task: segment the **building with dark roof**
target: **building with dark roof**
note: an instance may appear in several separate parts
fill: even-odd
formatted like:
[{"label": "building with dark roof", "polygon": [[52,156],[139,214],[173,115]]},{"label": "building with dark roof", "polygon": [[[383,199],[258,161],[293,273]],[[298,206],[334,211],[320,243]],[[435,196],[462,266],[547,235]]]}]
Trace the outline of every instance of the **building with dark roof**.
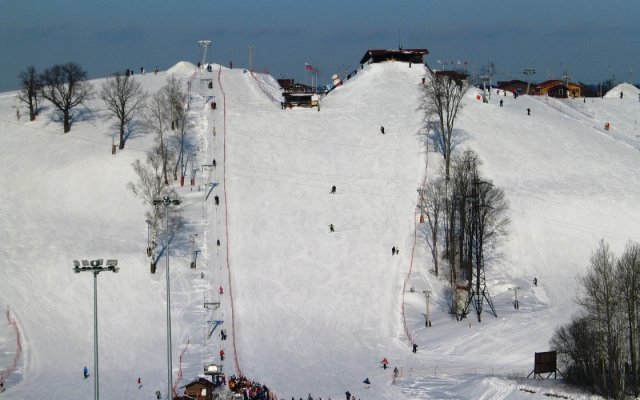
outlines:
[{"label": "building with dark roof", "polygon": [[582,97],[582,85],[577,83],[571,82],[565,82],[557,79],[553,79],[542,82],[536,86],[536,90],[539,95],[547,95],[550,97],[562,98],[573,97]]},{"label": "building with dark roof", "polygon": [[360,61],[360,64],[371,63],[377,63],[385,61],[398,61],[411,63],[424,64],[424,56],[430,53],[425,49],[404,49],[401,47],[398,49],[382,50],[376,49],[367,51]]},{"label": "building with dark roof", "polygon": [[[497,87],[502,90],[515,93],[522,94],[526,94],[527,90],[528,82],[520,80],[512,80],[508,81],[497,81]],[[536,84],[532,82],[529,88],[529,94],[533,95],[537,93],[536,90]]]}]

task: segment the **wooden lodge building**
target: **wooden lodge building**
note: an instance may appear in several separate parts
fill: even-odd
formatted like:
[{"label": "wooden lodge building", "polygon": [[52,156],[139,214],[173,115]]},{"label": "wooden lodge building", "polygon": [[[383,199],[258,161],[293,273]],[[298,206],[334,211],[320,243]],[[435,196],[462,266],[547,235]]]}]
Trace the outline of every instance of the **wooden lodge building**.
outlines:
[{"label": "wooden lodge building", "polygon": [[213,392],[216,388],[216,385],[211,381],[207,379],[203,378],[199,378],[184,386],[185,391],[184,394],[188,398],[196,400],[213,400],[214,397]]},{"label": "wooden lodge building", "polygon": [[537,94],[542,95],[547,95],[550,97],[560,98],[575,97],[582,97],[582,85],[572,82],[565,82],[561,80],[548,80],[537,85]]},{"label": "wooden lodge building", "polygon": [[[582,85],[572,82],[565,83],[564,81],[558,79],[548,80],[538,84],[532,82],[529,89],[529,95],[536,95],[547,96],[557,98],[582,97]],[[527,82],[519,80],[512,80],[510,81],[499,81],[497,85],[499,89],[521,94],[526,94],[527,88]]]},{"label": "wooden lodge building", "polygon": [[396,61],[420,64],[424,64],[424,57],[429,53],[427,49],[404,49],[400,47],[397,49],[387,50],[371,49],[367,51],[361,59],[359,64],[363,65],[367,63],[378,63],[386,61]]}]

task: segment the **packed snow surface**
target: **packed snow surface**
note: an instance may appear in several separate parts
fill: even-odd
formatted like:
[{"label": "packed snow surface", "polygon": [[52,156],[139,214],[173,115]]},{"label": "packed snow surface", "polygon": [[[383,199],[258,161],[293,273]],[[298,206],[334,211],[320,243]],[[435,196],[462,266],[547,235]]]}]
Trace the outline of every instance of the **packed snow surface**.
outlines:
[{"label": "packed snow surface", "polygon": [[[553,330],[573,315],[577,276],[583,273],[600,238],[606,239],[619,254],[628,240],[638,240],[640,163],[637,96],[561,100],[493,93],[488,104],[477,100],[477,89],[470,90],[457,123],[459,150],[472,149],[482,158],[482,175],[504,189],[510,204],[510,234],[486,268],[487,284],[499,317],[484,312],[481,324],[472,315],[458,322],[448,313],[445,277],[436,277],[416,209],[418,188],[435,177],[443,159],[429,142],[419,106],[424,67],[396,62],[369,65],[321,100],[321,108],[281,109],[278,87],[273,77],[214,65],[212,73],[200,70],[184,61],[167,71],[134,76],[151,95],[172,75],[180,79],[185,93],[190,89],[185,187],[171,180],[181,199],[185,225],[169,242],[173,352],[172,376],[178,391],[225,351],[224,372],[244,375],[268,386],[280,398],[342,398],[347,390],[360,399],[532,399],[532,393],[569,393],[576,399],[592,398],[558,383],[523,379],[533,368],[533,352],[547,351]],[[152,399],[158,389],[166,399],[166,250],[159,236],[158,272],[150,274],[145,206],[126,186],[137,179],[130,164],[144,159],[155,138],[141,123],[132,124],[125,149],[111,154],[114,127],[101,100],[93,99],[66,135],[49,103],[32,123],[13,92],[0,95],[0,183],[2,188],[0,235],[0,308],[7,313],[0,322],[0,377],[5,383],[4,399],[64,398],[81,400],[93,395],[93,380],[81,378],[84,365],[93,372],[93,277],[72,271],[73,259],[118,258],[119,273],[102,272],[97,278],[101,398],[106,399]],[[430,291],[431,327],[425,328],[425,291]],[[512,308],[513,288],[518,288],[519,310]],[[197,269],[188,268],[197,249]],[[219,303],[221,308],[207,309],[202,303]],[[225,329],[230,338],[221,342],[219,331]],[[381,368],[381,359],[389,360],[390,369]]]}]

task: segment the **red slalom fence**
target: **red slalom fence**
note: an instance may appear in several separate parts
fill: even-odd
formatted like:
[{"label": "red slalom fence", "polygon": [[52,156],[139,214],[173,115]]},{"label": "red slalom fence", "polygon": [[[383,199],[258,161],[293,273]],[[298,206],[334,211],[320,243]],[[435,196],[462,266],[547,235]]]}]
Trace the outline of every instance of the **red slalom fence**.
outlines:
[{"label": "red slalom fence", "polygon": [[233,295],[232,275],[229,260],[229,248],[228,215],[226,183],[226,161],[227,157],[226,146],[227,124],[226,101],[226,95],[221,80],[221,65],[218,72],[218,81],[223,100],[223,134],[222,138],[223,144],[223,164],[222,183],[224,199],[225,220],[224,224],[226,240],[226,263],[228,274],[228,289],[230,301],[232,330],[232,343],[235,366],[236,372],[238,376],[243,376],[238,359],[236,344],[236,330]]},{"label": "red slalom fence", "polygon": [[185,354],[189,346],[190,342],[189,338],[184,349],[180,352],[178,363],[179,367],[177,375],[174,380],[174,383],[172,389],[173,396],[177,396],[177,392],[176,390],[178,386],[182,380],[183,376],[183,367],[182,369],[183,359]]},{"label": "red slalom fence", "polygon": [[[414,342],[413,336],[407,325],[405,311],[405,302],[404,298],[405,296],[407,283],[409,282],[411,277],[414,259],[415,250],[417,242],[417,230],[419,222],[418,222],[417,218],[414,218],[414,234],[411,255],[410,260],[409,269],[405,278],[403,282],[402,293],[401,311],[404,328],[405,335],[406,335],[410,346],[412,346]],[[425,163],[425,170],[422,184],[422,188],[424,188],[426,184],[428,168],[428,147],[427,149],[427,155]]]}]

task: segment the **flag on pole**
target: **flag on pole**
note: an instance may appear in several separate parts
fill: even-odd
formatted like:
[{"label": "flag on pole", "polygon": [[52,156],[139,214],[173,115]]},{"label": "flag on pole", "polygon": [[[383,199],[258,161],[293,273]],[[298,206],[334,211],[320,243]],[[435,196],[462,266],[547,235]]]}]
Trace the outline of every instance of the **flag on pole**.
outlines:
[{"label": "flag on pole", "polygon": [[309,71],[313,71],[314,69],[314,67],[307,63],[305,63],[305,70]]}]

